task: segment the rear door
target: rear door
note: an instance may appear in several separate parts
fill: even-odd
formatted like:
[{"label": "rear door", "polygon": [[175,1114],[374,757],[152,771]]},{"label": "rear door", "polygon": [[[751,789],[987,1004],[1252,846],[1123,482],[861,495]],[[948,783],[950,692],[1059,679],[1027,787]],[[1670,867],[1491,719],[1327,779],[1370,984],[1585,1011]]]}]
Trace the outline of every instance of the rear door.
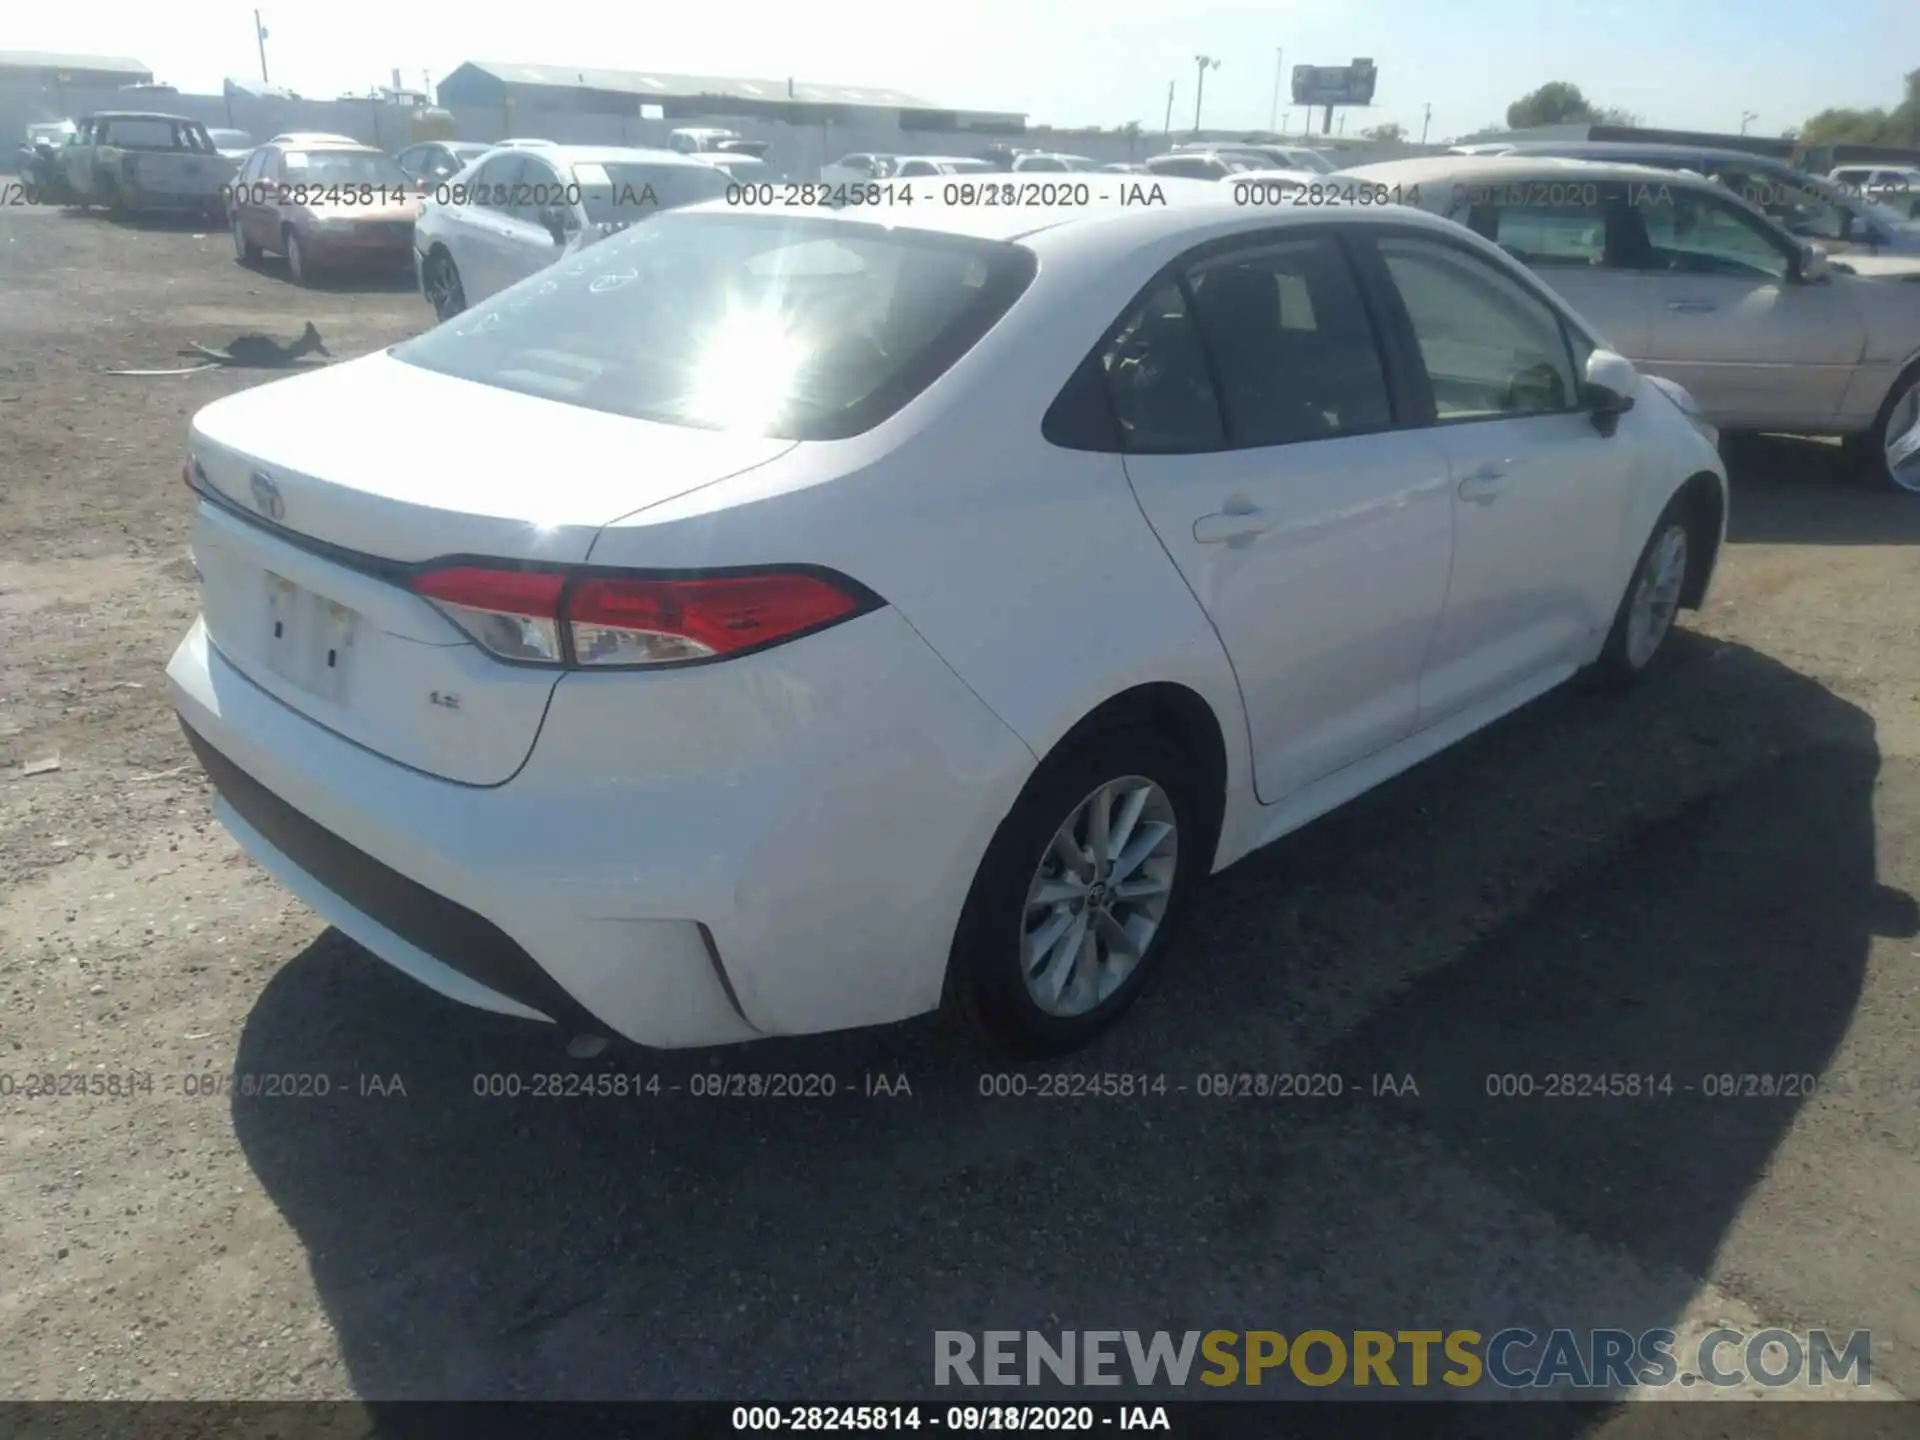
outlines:
[{"label": "rear door", "polygon": [[516,232],[509,226],[507,212],[512,200],[512,188],[522,170],[525,155],[519,151],[505,151],[484,163],[469,182],[465,203],[452,206],[457,223],[448,234],[468,302],[473,304],[494,294],[517,278],[509,256]]},{"label": "rear door", "polygon": [[1436,235],[1368,229],[1357,242],[1384,297],[1383,309],[1420,370],[1421,390],[1452,473],[1453,559],[1446,604],[1420,684],[1420,724],[1424,727],[1579,661],[1611,620],[1615,597],[1608,593],[1630,488],[1640,458],[1631,440],[1600,435],[1583,403],[1578,375],[1592,346],[1569,331],[1549,302],[1493,261]]},{"label": "rear door", "polygon": [[554,262],[565,251],[540,219],[543,206],[565,203],[569,194],[558,172],[545,160],[530,154],[523,159],[520,171],[511,185],[508,205],[500,212],[502,287],[513,284]]},{"label": "rear door", "polygon": [[1193,252],[1154,283],[1124,319],[1101,362],[1121,432],[1125,466],[1143,511],[1210,618],[1232,662],[1247,709],[1259,798],[1270,804],[1408,735],[1416,722],[1419,669],[1445,596],[1453,524],[1447,464],[1430,431],[1402,428],[1399,398],[1351,268],[1332,226],[1251,234]]}]

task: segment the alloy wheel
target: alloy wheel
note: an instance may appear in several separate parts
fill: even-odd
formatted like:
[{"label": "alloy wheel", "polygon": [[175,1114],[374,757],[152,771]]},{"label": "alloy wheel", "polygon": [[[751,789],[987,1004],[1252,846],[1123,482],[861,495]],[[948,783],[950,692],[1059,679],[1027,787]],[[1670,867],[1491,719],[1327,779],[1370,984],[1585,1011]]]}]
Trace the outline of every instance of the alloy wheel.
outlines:
[{"label": "alloy wheel", "polygon": [[1086,797],[1057,829],[1029,884],[1021,924],[1021,972],[1029,995],[1042,1012],[1065,1019],[1089,1013],[1115,993],[1139,965],[1167,914],[1177,870],[1178,829],[1171,801],[1159,784],[1138,775],[1107,781]]},{"label": "alloy wheel", "polygon": [[1884,432],[1883,458],[1887,477],[1895,487],[1906,492],[1920,494],[1920,375],[1908,381],[1905,391],[1893,403]]},{"label": "alloy wheel", "polygon": [[1650,662],[1671,629],[1686,576],[1688,545],[1686,527],[1677,522],[1671,523],[1649,549],[1636,580],[1628,617],[1625,653],[1629,665],[1637,671]]}]

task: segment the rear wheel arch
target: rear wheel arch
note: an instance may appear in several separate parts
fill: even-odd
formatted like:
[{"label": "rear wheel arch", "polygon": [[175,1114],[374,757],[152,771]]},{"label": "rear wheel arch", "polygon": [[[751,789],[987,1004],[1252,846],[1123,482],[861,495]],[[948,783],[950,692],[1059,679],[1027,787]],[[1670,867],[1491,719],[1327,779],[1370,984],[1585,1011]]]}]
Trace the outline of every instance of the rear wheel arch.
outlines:
[{"label": "rear wheel arch", "polygon": [[1201,695],[1184,684],[1163,681],[1139,685],[1108,698],[1071,726],[1048,752],[1048,756],[1066,753],[1095,735],[1114,730],[1147,728],[1168,736],[1193,758],[1210,812],[1198,818],[1209,852],[1209,870],[1212,848],[1217,846],[1224,810],[1228,770],[1225,731],[1220,717]]}]

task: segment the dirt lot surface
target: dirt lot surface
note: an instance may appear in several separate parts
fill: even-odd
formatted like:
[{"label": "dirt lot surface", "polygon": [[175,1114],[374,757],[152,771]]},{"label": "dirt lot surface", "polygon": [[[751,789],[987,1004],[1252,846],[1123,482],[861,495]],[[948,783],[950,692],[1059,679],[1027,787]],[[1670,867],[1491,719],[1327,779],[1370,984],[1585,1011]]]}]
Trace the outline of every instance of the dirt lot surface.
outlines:
[{"label": "dirt lot surface", "polygon": [[[236,265],[226,236],[15,208],[0,215],[0,1093],[0,1397],[902,1397],[931,1391],[933,1330],[1604,1326],[1871,1329],[1876,1389],[1920,1394],[1920,788],[1920,503],[1848,483],[1820,444],[1757,446],[1737,469],[1733,535],[1715,600],[1681,637],[1667,675],[1620,701],[1562,692],[1217,879],[1163,984],[1117,1033],[1058,1073],[1131,1072],[1189,1088],[1143,1099],[982,1097],[982,1057],[938,1022],[728,1052],[568,1059],[553,1032],[460,1009],[385,969],[268,882],[221,831],[164,698],[163,665],[196,609],[180,463],[190,413],[259,374],[109,379],[105,367],[173,365],[180,344],[317,325],[337,356],[365,353],[425,326],[429,312],[398,284],[307,290]],[[578,1069],[660,1077],[656,1097],[561,1101],[477,1097],[474,1076]],[[1674,1093],[1652,1100],[1489,1099],[1487,1074],[1670,1074]],[[834,1073],[832,1102],[691,1098],[688,1076],[733,1071]],[[1199,1099],[1200,1075],[1316,1073],[1345,1077],[1339,1100]],[[218,1075],[326,1075],[325,1099],[187,1093]],[[1706,1075],[1820,1075],[1814,1097],[1710,1099]],[[30,1075],[150,1076],[133,1095],[26,1097]],[[1418,1095],[1374,1096],[1372,1076],[1413,1077]],[[865,1076],[904,1077],[912,1094],[862,1095]]]}]

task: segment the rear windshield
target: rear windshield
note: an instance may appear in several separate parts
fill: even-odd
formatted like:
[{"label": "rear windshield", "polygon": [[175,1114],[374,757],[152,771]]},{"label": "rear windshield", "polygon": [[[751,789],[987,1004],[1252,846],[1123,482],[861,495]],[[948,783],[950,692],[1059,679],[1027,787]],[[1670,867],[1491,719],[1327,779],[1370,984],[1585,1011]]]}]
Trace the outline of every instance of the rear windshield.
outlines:
[{"label": "rear windshield", "polygon": [[1033,253],[1009,243],[804,217],[736,214],[717,209],[674,212],[585,248],[388,353],[427,370],[609,413],[692,427],[804,440],[836,439],[860,433],[890,416],[930,385],[995,325],[1033,279]]},{"label": "rear windshield", "polygon": [[726,170],[700,163],[672,164],[604,164],[581,162],[572,167],[573,180],[580,186],[580,198],[590,220],[597,224],[628,224],[658,211],[723,197],[736,180]]},{"label": "rear windshield", "polygon": [[362,185],[401,188],[407,186],[407,178],[392,157],[374,151],[319,150],[315,151],[287,151],[283,157],[283,172],[289,181],[311,186]]}]

